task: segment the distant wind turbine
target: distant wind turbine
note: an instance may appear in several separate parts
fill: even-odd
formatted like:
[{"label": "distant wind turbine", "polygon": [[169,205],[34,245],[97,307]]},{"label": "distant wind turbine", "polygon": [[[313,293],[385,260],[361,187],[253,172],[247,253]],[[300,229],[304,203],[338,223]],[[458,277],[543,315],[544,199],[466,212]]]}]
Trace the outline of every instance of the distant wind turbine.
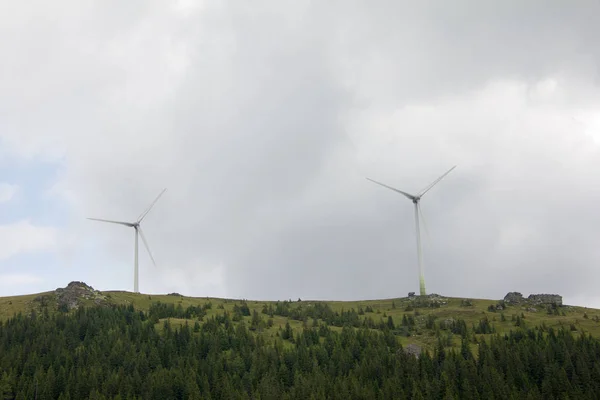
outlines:
[{"label": "distant wind turbine", "polygon": [[161,192],[151,204],[138,218],[135,222],[127,222],[110,220],[93,218],[88,218],[86,219],[97,221],[118,224],[134,228],[135,232],[134,264],[134,292],[139,294],[139,279],[138,256],[138,235],[141,236],[143,242],[154,265],[156,266],[156,263],[153,257],[146,239],[141,228],[140,224],[166,190],[166,188],[161,191]]},{"label": "distant wind turbine", "polygon": [[412,201],[414,205],[416,229],[417,250],[419,273],[420,295],[424,296],[426,293],[424,276],[422,258],[421,240],[420,233],[419,213],[421,212],[420,203],[421,197],[430,190],[455,168],[456,166],[453,167],[429,185],[422,190],[416,195],[405,192],[369,178],[365,178],[379,185],[394,191],[403,195]]}]

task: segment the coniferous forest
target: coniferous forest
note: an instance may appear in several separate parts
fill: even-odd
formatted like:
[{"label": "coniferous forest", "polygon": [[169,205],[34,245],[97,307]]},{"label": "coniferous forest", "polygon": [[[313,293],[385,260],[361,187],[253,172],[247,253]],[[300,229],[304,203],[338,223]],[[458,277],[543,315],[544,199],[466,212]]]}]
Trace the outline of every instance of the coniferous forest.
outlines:
[{"label": "coniferous forest", "polygon": [[[41,313],[21,314],[0,323],[0,395],[2,399],[276,399],[592,399],[600,396],[600,341],[584,334],[574,335],[568,330],[537,327],[533,329],[521,328],[504,335],[490,334],[487,340],[480,340],[466,329],[457,329],[461,337],[460,349],[446,350],[441,335],[435,349],[417,356],[406,353],[397,340],[394,322],[373,328],[366,326],[355,328],[348,323],[338,330],[325,323],[312,324],[295,333],[286,326],[276,340],[267,340],[245,323],[235,323],[229,313],[206,318],[200,323],[171,326],[168,319],[158,320],[177,313],[176,309],[154,305],[148,313],[126,306],[80,308],[70,313]],[[202,308],[183,311],[193,314]]]}]

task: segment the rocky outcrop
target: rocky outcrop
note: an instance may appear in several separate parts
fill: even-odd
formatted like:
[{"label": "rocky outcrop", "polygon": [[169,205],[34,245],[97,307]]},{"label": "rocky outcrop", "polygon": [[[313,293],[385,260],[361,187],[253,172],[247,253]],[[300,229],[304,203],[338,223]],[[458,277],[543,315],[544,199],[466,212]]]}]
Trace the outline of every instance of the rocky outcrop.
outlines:
[{"label": "rocky outcrop", "polygon": [[447,305],[448,299],[434,293],[428,295],[422,296],[413,296],[408,298],[412,307],[419,308],[436,308]]},{"label": "rocky outcrop", "polygon": [[514,304],[518,304],[524,302],[525,300],[522,294],[518,292],[510,292],[504,297],[504,301],[505,303]]},{"label": "rocky outcrop", "polygon": [[562,296],[555,294],[531,294],[528,298],[528,302],[535,304],[555,304],[559,306],[562,306]]},{"label": "rocky outcrop", "polygon": [[106,303],[106,297],[101,292],[94,289],[83,282],[74,281],[69,283],[66,288],[56,288],[55,293],[58,309],[61,310],[66,311],[77,308],[81,305],[84,300],[90,300],[98,305],[102,305]]},{"label": "rocky outcrop", "polygon": [[406,354],[414,356],[417,358],[419,357],[422,352],[422,348],[419,346],[415,344],[409,344],[403,348],[403,350]]},{"label": "rocky outcrop", "polygon": [[543,304],[547,305],[551,304],[555,304],[562,307],[562,296],[555,294],[530,294],[526,300],[521,293],[517,292],[509,292],[504,298],[504,302],[508,305],[515,305],[525,303],[532,305],[539,305]]}]

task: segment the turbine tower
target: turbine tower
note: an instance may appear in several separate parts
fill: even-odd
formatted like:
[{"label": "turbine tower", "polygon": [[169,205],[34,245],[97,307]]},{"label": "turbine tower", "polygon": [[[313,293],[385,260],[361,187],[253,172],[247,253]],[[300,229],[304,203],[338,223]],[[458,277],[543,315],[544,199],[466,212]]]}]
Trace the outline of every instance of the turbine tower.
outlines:
[{"label": "turbine tower", "polygon": [[445,173],[422,190],[416,195],[411,194],[392,187],[369,178],[365,178],[370,181],[403,195],[413,202],[414,206],[416,230],[417,252],[418,258],[420,295],[424,296],[426,293],[424,276],[422,259],[422,255],[420,231],[419,213],[421,212],[420,205],[420,201],[423,195],[424,195],[438,183],[456,167],[456,164]]},{"label": "turbine tower", "polygon": [[161,192],[145,211],[141,214],[135,222],[127,222],[93,218],[88,218],[86,219],[97,221],[118,224],[134,228],[135,232],[134,259],[134,292],[139,294],[139,278],[138,255],[138,235],[140,236],[147,251],[155,267],[156,263],[153,257],[146,239],[144,235],[140,224],[166,190],[166,188],[161,191]]}]

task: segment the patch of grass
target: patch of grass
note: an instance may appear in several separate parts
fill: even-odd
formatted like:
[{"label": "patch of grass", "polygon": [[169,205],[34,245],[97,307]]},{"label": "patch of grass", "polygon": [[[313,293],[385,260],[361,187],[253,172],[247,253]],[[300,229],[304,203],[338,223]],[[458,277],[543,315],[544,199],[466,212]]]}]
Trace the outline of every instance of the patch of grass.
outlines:
[{"label": "patch of grass", "polygon": [[37,308],[34,299],[40,296],[49,296],[54,297],[54,292],[46,292],[42,293],[28,295],[7,297],[0,297],[0,320],[5,320],[19,313],[25,314],[30,313],[32,309]]}]

